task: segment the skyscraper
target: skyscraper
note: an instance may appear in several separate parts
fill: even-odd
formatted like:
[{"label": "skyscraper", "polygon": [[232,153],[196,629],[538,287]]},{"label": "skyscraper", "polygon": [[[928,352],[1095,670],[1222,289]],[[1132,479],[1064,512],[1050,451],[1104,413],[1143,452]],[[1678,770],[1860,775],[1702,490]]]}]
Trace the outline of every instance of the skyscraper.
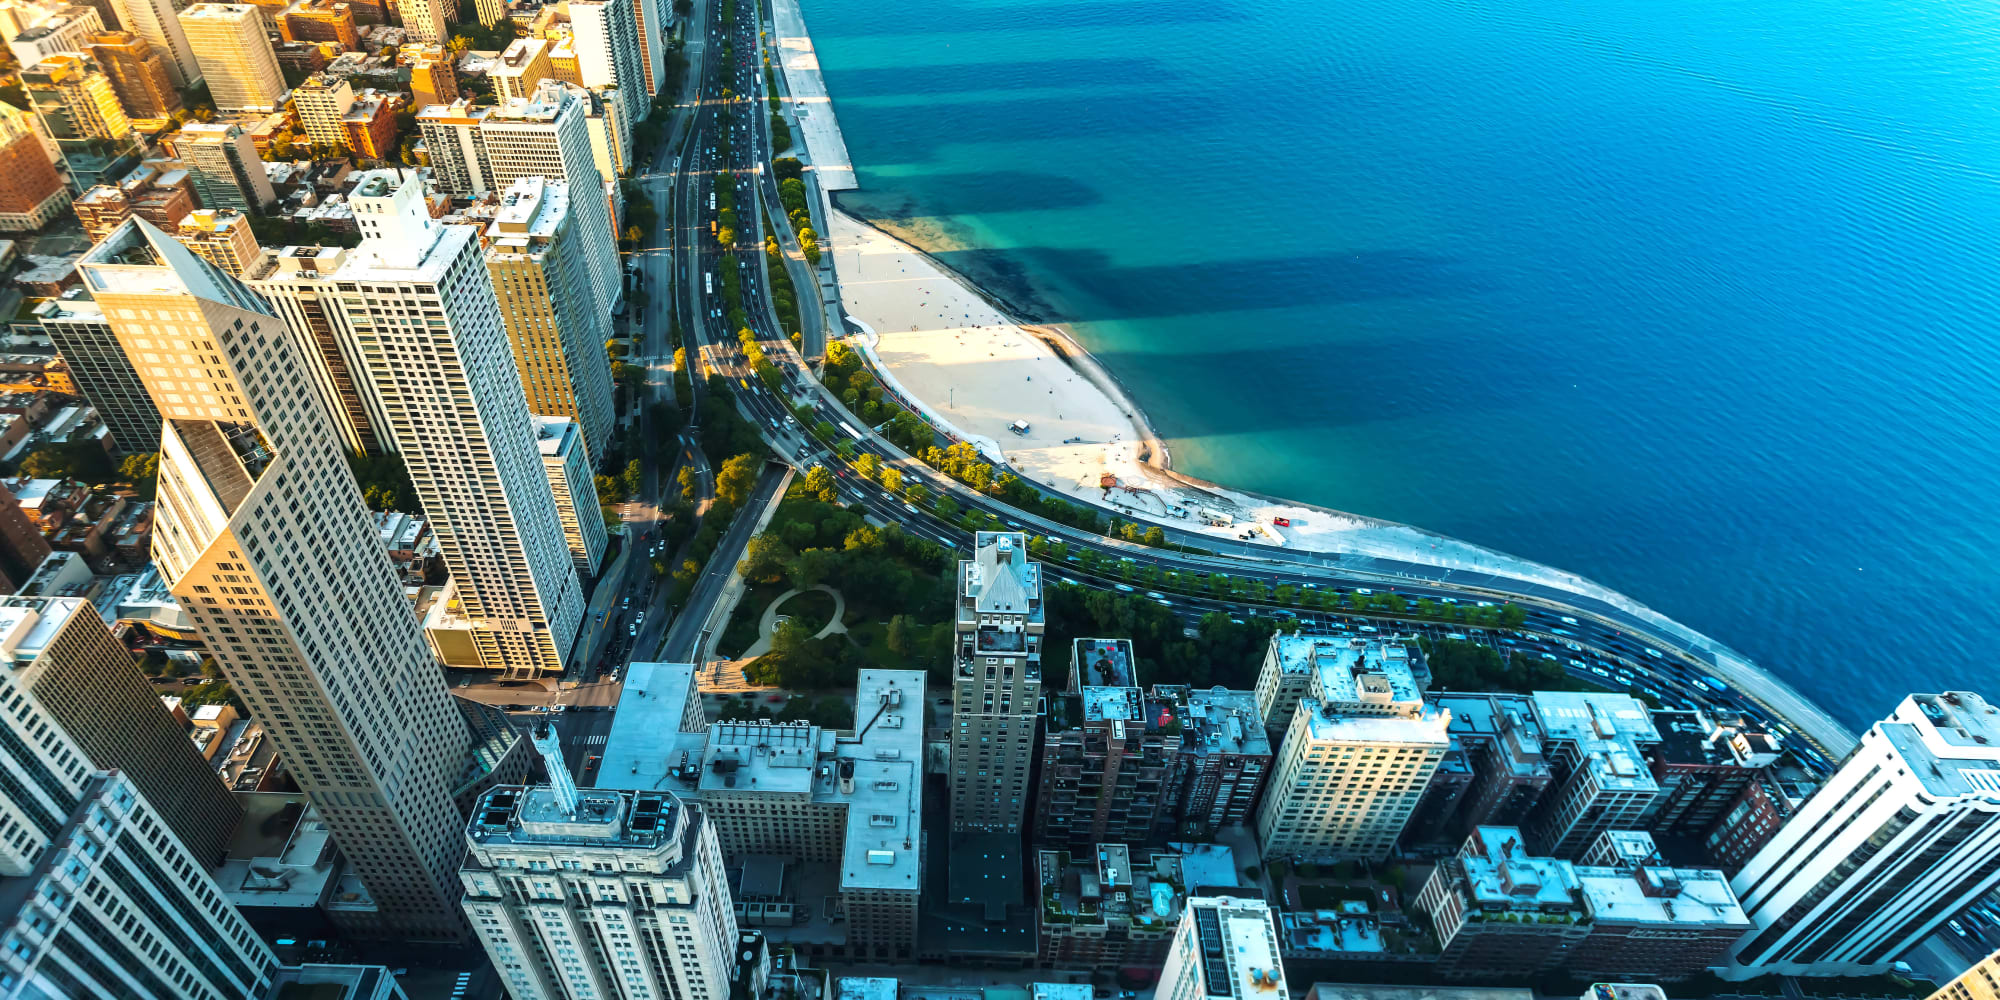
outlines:
[{"label": "skyscraper", "polygon": [[251,714],[260,718],[372,897],[374,913],[342,908],[351,930],[395,935],[406,940],[462,940],[466,929],[457,906],[461,819],[451,795],[472,740],[464,718],[450,699],[309,380],[308,368],[281,322],[251,290],[144,221],[134,218],[81,259],[83,278],[165,417],[152,554],[156,567]]},{"label": "skyscraper", "polygon": [[1530,817],[1527,832],[1534,848],[1555,857],[1572,859],[1601,834],[1610,830],[1643,829],[1661,790],[1644,763],[1644,749],[1660,742],[1659,734],[1644,704],[1627,694],[1596,692],[1536,692],[1531,696],[1542,731],[1553,782]]},{"label": "skyscraper", "polygon": [[1427,710],[1400,643],[1361,639],[1331,642],[1325,636],[1279,635],[1272,639],[1281,649],[1266,661],[1266,674],[1302,657],[1310,664],[1309,687],[1294,709],[1257,822],[1260,843],[1267,858],[1293,855],[1308,859],[1382,859],[1390,852],[1449,744],[1447,712]]},{"label": "skyscraper", "polygon": [[276,195],[250,137],[239,125],[223,122],[206,123],[188,122],[173,139],[176,153],[188,166],[204,207],[216,209],[229,208],[252,214],[260,212],[276,200]]},{"label": "skyscraper", "polygon": [[1142,844],[1171,831],[1179,803],[1175,801],[1183,730],[1170,705],[1147,697],[1140,688],[1132,645],[1128,639],[1075,639],[1067,691],[1048,697],[1040,754],[1040,777],[1036,795],[1035,841],[1085,850],[1100,842]]},{"label": "skyscraper", "polygon": [[572,41],[580,75],[586,87],[602,91],[617,89],[628,112],[637,118],[643,118],[649,97],[648,79],[639,34],[638,0],[571,0],[569,5],[572,27]]},{"label": "skyscraper", "polygon": [[349,250],[336,246],[286,247],[264,255],[244,280],[271,304],[300,346],[342,446],[350,452],[381,454],[391,443],[386,436],[386,419],[366,375],[358,345],[343,333],[345,318],[332,277],[344,266]]},{"label": "skyscraper", "polygon": [[1034,754],[1037,707],[1041,692],[1041,647],[1044,624],[1040,565],[1029,560],[1024,534],[980,531],[975,538],[973,557],[959,562],[951,755],[951,820],[953,832],[1020,833],[1028,794],[1028,772]]},{"label": "skyscraper", "polygon": [[2000,883],[2000,712],[1977,693],[1910,694],[1889,718],[1873,725],[1838,769],[1734,878],[1733,884],[1755,928],[1738,942],[1723,976],[1736,979],[1771,973],[1791,975],[1864,975],[1886,971],[1891,963]]},{"label": "skyscraper", "polygon": [[361,180],[350,199],[364,239],[333,279],[341,294],[346,333],[353,337],[451,575],[483,664],[511,678],[561,672],[584,614],[583,599],[491,283],[472,227],[441,225],[429,217],[417,172],[378,171]]},{"label": "skyscraper", "polygon": [[61,53],[75,53],[84,50],[91,35],[104,30],[104,24],[99,14],[89,6],[68,6],[13,36],[8,42],[9,49],[21,67],[31,67],[42,60]]},{"label": "skyscraper", "polygon": [[519,38],[511,41],[488,72],[488,77],[493,86],[496,99],[501,102],[528,98],[543,80],[552,78],[554,74],[548,57],[549,41],[539,38]]},{"label": "skyscraper", "polygon": [[49,223],[70,201],[70,192],[50,160],[27,112],[0,101],[0,231],[36,230]]},{"label": "skyscraper", "polygon": [[348,140],[343,118],[356,101],[347,77],[320,73],[307,77],[293,92],[293,105],[302,128],[312,145],[323,147],[345,146]]},{"label": "skyscraper", "polygon": [[234,277],[243,278],[247,272],[255,269],[264,252],[251,231],[248,217],[235,210],[198,209],[184,217],[174,235],[185,246]]},{"label": "skyscraper", "polygon": [[50,299],[35,308],[41,325],[68,366],[78,388],[104,421],[119,452],[142,453],[157,450],[163,421],[146,387],[120,347],[98,303],[84,299]]},{"label": "skyscraper", "polygon": [[174,84],[169,61],[154,44],[130,31],[98,32],[90,36],[88,51],[109,78],[126,113],[133,119],[150,120],[166,118],[183,107],[183,102]]},{"label": "skyscraper", "polygon": [[188,850],[206,866],[219,862],[242,810],[137,670],[132,655],[111,634],[90,602],[79,598],[14,596],[0,600],[0,652],[18,682],[36,697],[98,769],[123,771]]},{"label": "skyscraper", "polygon": [[606,189],[592,149],[588,120],[592,111],[591,95],[579,87],[544,79],[529,99],[505,102],[493,108],[472,108],[467,101],[425,109],[416,119],[432,158],[436,181],[443,191],[466,198],[504,190],[520,178],[535,176],[568,182],[572,195],[570,213],[576,217],[581,246],[588,254],[589,270],[601,309],[613,311],[623,292],[607,198],[583,198],[582,192]]},{"label": "skyscraper", "polygon": [[172,0],[111,0],[122,29],[135,33],[160,50],[174,87],[186,87],[202,80],[203,73],[178,17]]},{"label": "skyscraper", "polygon": [[717,834],[700,807],[687,804],[670,792],[577,789],[563,761],[559,736],[543,721],[534,736],[547,761],[551,785],[496,787],[479,800],[465,834],[471,849],[461,870],[465,910],[513,1000],[577,1000],[613,996],[667,1000],[729,1000],[737,927]]},{"label": "skyscraper", "polygon": [[445,42],[449,36],[449,22],[455,6],[450,0],[401,0],[400,9],[406,36],[412,42],[423,44],[435,44]]},{"label": "skyscraper", "polygon": [[586,460],[586,451],[579,428],[569,418],[537,416],[533,417],[537,427],[538,445],[562,521],[565,536],[576,571],[581,577],[594,577],[609,540],[595,490],[594,477]]},{"label": "skyscraper", "polygon": [[[595,298],[580,218],[573,213],[573,188],[565,182],[526,176],[515,181],[502,196],[501,209],[485,235],[486,261],[530,413],[573,418],[583,433],[590,462],[607,453],[613,422],[613,386],[604,344],[611,334],[607,310]],[[598,192],[586,191],[584,197],[595,198]]]},{"label": "skyscraper", "polygon": [[215,885],[200,860],[192,856],[125,774],[97,770],[51,715],[7,671],[0,671],[0,779],[8,791],[0,797],[0,934],[0,985],[9,997],[125,997],[163,1000],[258,997],[276,969],[274,956]]},{"label": "skyscraper", "polygon": [[179,14],[180,25],[200,65],[217,110],[226,113],[242,111],[273,111],[282,107],[287,89],[257,6],[248,4],[196,3]]},{"label": "skyscraper", "polygon": [[1970,968],[1932,994],[1925,1000],[2000,1000],[2000,952],[1995,952]]}]

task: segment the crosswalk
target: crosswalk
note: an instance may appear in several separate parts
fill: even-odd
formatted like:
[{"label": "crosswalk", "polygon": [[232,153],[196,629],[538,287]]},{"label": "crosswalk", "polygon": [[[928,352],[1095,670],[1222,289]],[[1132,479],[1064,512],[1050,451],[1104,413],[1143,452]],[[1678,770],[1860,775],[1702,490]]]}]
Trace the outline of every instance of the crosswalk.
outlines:
[{"label": "crosswalk", "polygon": [[572,740],[573,745],[596,746],[603,745],[606,741],[606,734],[596,734],[584,738],[580,740]]}]

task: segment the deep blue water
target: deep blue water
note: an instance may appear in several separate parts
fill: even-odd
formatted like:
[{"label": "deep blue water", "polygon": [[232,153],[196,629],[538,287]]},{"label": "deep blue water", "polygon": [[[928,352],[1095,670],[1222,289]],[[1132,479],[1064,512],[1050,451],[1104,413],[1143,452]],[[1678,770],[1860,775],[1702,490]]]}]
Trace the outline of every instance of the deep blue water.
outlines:
[{"label": "deep blue water", "polygon": [[2000,7],[1957,0],[1528,3],[1445,0],[806,0],[806,13],[864,189],[843,202],[921,243],[1038,319],[1067,321],[1130,389],[1189,474],[1424,526],[1590,575],[1735,646],[1862,727],[1908,691],[1953,685],[1993,691],[2000,638],[2000,536],[1990,522],[2000,488],[2000,302]]}]

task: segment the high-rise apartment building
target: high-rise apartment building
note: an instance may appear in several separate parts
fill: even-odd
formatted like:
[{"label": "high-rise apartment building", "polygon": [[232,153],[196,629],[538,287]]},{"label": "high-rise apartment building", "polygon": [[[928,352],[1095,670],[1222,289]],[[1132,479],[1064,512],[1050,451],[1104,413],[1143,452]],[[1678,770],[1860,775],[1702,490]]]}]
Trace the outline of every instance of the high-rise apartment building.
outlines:
[{"label": "high-rise apartment building", "polygon": [[1736,944],[1725,978],[1748,978],[1759,974],[1856,975],[1877,973],[2000,883],[2000,712],[1977,693],[1910,694],[1889,718],[1873,726],[1835,772],[1732,881],[1756,928]]},{"label": "high-rise apartment building", "polygon": [[544,720],[533,735],[548,764],[550,785],[498,787],[481,796],[465,834],[471,848],[460,871],[467,915],[513,1000],[584,1000],[612,996],[642,1000],[729,1000],[737,927],[718,838],[702,810],[668,792],[577,789],[563,761],[560,739]]},{"label": "high-rise apartment building", "polygon": [[111,82],[88,57],[71,52],[49,56],[35,63],[24,65],[19,74],[21,84],[32,109],[46,122],[53,138],[125,140],[132,129]]},{"label": "high-rise apartment building", "polygon": [[185,215],[174,237],[188,248],[234,277],[241,278],[256,269],[263,252],[251,230],[249,218],[240,212],[232,209],[200,209]]},{"label": "high-rise apartment building", "polygon": [[346,331],[355,342],[448,568],[482,664],[510,678],[562,672],[584,614],[584,603],[499,310],[473,227],[441,225],[429,217],[421,179],[416,172],[378,171],[363,178],[349,199],[364,239],[333,278],[341,296]]},{"label": "high-rise apartment building", "polygon": [[131,654],[112,636],[90,601],[77,598],[16,596],[0,599],[0,654],[20,685],[34,695],[99,769],[123,771],[187,849],[207,867],[219,863],[242,810],[136,668]]},{"label": "high-rise apartment building", "polygon": [[1290,726],[1300,699],[1308,696],[1322,664],[1357,664],[1368,671],[1427,676],[1420,651],[1397,642],[1358,642],[1346,636],[1297,633],[1273,637],[1260,669],[1254,693],[1256,702],[1274,746]]},{"label": "high-rise apartment building", "polygon": [[[485,236],[485,259],[530,413],[573,418],[582,432],[591,461],[607,452],[613,424],[613,386],[604,344],[610,334],[608,307],[598,302],[589,270],[590,255],[580,218],[573,213],[573,188],[564,182],[524,176],[502,193],[500,209]],[[582,197],[596,199],[599,192],[586,189]]]},{"label": "high-rise apartment building", "polygon": [[160,51],[174,87],[183,88],[202,80],[203,73],[178,17],[173,0],[109,0],[117,13],[120,28],[138,35]]},{"label": "high-rise apartment building", "polygon": [[1646,749],[1646,763],[1661,791],[1646,826],[1656,834],[1702,841],[1713,832],[1750,786],[1763,780],[1784,753],[1777,737],[1748,728],[1739,721],[1717,722],[1700,710],[1653,711],[1652,717],[1662,742]]},{"label": "high-rise apartment building", "polygon": [[1076,639],[1067,691],[1048,698],[1040,750],[1040,776],[1036,794],[1035,841],[1080,849],[1099,843],[1143,844],[1170,832],[1177,817],[1174,801],[1183,731],[1170,705],[1147,697],[1139,686],[1132,645],[1125,639]]},{"label": "high-rise apartment building", "polygon": [[333,277],[346,263],[349,251],[337,246],[288,246],[264,255],[245,279],[252,289],[267,300],[292,333],[313,375],[314,387],[328,411],[341,446],[349,452],[379,454],[393,444],[386,431],[387,419],[368,379],[358,343],[344,334],[345,317]]},{"label": "high-rise apartment building", "polygon": [[554,78],[554,72],[548,57],[549,41],[539,38],[518,38],[509,43],[488,72],[488,78],[492,82],[496,99],[502,103],[518,99],[525,100],[537,90],[543,80]]},{"label": "high-rise apartment building", "polygon": [[54,219],[70,201],[70,191],[56,171],[28,113],[4,102],[0,102],[0,231],[29,231],[39,229]]},{"label": "high-rise apartment building", "polygon": [[1253,692],[1215,688],[1186,692],[1174,713],[1182,728],[1183,744],[1179,752],[1182,786],[1176,794],[1183,835],[1252,823],[1275,760]]},{"label": "high-rise apartment building", "polygon": [[174,141],[175,152],[188,166],[204,207],[219,209],[227,208],[251,214],[259,213],[276,201],[276,194],[249,134],[236,124],[223,122],[204,123],[190,122],[183,126]]},{"label": "high-rise apartment building", "polygon": [[1643,830],[1659,795],[1659,786],[1644,764],[1645,750],[1661,739],[1644,704],[1629,695],[1603,692],[1536,692],[1532,696],[1553,778],[1526,827],[1534,849],[1554,857],[1572,859],[1606,830]]},{"label": "high-rise apartment building", "polygon": [[1929,996],[1926,1000],[2000,1000],[2000,951],[1996,951],[1958,976]]},{"label": "high-rise apartment building", "polygon": [[1410,834],[1425,843],[1462,844],[1476,826],[1521,826],[1554,778],[1544,751],[1544,740],[1532,698],[1523,694],[1438,694],[1432,704],[1450,714],[1449,734],[1458,747],[1469,773],[1463,792],[1447,808],[1426,808],[1413,818]]},{"label": "high-rise apartment building", "polygon": [[638,0],[571,0],[569,6],[572,30],[571,40],[584,86],[602,92],[616,88],[630,117],[644,118],[650,93],[639,31]]},{"label": "high-rise apartment building", "polygon": [[152,121],[166,118],[183,108],[183,102],[174,83],[169,61],[157,46],[131,31],[98,32],[89,36],[87,51],[109,79],[127,115],[132,119]]},{"label": "high-rise apartment building", "polygon": [[1017,833],[1023,828],[1041,687],[1042,641],[1045,623],[1040,566],[1029,559],[1024,534],[980,531],[975,537],[972,558],[960,561],[954,622],[955,646],[950,774],[952,830],[956,832]]},{"label": "high-rise apartment building", "polygon": [[1225,896],[1188,898],[1166,956],[1155,991],[1156,1000],[1282,1000],[1289,997],[1273,915],[1265,901]]},{"label": "high-rise apartment building", "polygon": [[105,26],[99,14],[89,6],[69,6],[15,35],[8,42],[9,49],[22,68],[33,67],[42,60],[64,53],[77,53],[86,50],[90,36],[104,30]]},{"label": "high-rise apartment building", "polygon": [[117,450],[126,454],[156,451],[163,426],[160,414],[147,389],[123,351],[97,302],[83,299],[50,299],[36,307],[35,313],[47,335],[65,361],[78,388],[104,421]]},{"label": "high-rise apartment building", "polygon": [[636,99],[637,120],[643,120],[650,110],[650,101],[666,84],[666,54],[671,16],[671,5],[661,0],[633,0],[639,48],[642,92]]},{"label": "high-rise apartment building", "polygon": [[490,27],[507,18],[509,14],[507,3],[503,0],[476,0],[475,7],[475,15],[483,26]]},{"label": "high-rise apartment building", "polygon": [[352,932],[390,934],[402,940],[462,940],[466,929],[457,905],[462,822],[451,795],[473,741],[467,723],[447,693],[310,381],[308,366],[282,323],[253,291],[144,221],[134,219],[81,258],[83,278],[165,417],[152,554],[155,566],[250,713],[259,718],[362,881],[375,908],[345,907],[337,915]]},{"label": "high-rise apartment building", "polygon": [[1181,856],[1169,852],[1137,853],[1124,844],[1101,844],[1082,852],[1043,850],[1037,856],[1038,887],[1044,913],[1037,932],[1037,960],[1045,967],[1113,972],[1128,969],[1157,969],[1165,957],[1188,896],[1180,864]]},{"label": "high-rise apartment building", "polygon": [[152,806],[135,788],[128,774],[98,770],[42,704],[5,671],[0,671],[0,777],[8,791],[0,800],[0,934],[0,986],[8,997],[116,997],[146,1000],[228,1000],[261,995],[277,967],[274,956]]},{"label": "high-rise apartment building", "polygon": [[575,219],[599,303],[606,312],[614,310],[623,293],[608,199],[584,197],[584,192],[605,190],[607,179],[601,173],[592,149],[588,121],[593,109],[590,94],[580,88],[545,79],[527,100],[508,101],[492,108],[474,108],[464,101],[420,111],[417,121],[432,160],[434,176],[440,190],[461,197],[479,197],[506,189],[523,176],[567,181],[572,195],[569,212]]},{"label": "high-rise apartment building", "polygon": [[249,4],[196,3],[179,14],[180,24],[199,64],[217,110],[226,113],[245,111],[272,111],[282,109],[287,88],[258,8]]},{"label": "high-rise apartment building", "polygon": [[293,105],[302,128],[312,145],[325,147],[346,146],[348,141],[344,118],[355,103],[353,88],[346,77],[321,73],[307,77],[293,92]]},{"label": "high-rise apartment building", "polygon": [[18,496],[0,484],[0,585],[10,592],[15,592],[33,575],[54,550],[36,524],[23,510]]},{"label": "high-rise apartment building", "polygon": [[401,0],[399,6],[406,37],[412,42],[429,45],[443,43],[449,39],[449,25],[455,12],[456,4],[451,0]]},{"label": "high-rise apartment building", "polygon": [[1259,838],[1266,858],[1293,855],[1310,859],[1380,859],[1389,854],[1449,744],[1447,712],[1427,709],[1406,656],[1395,655],[1400,643],[1366,639],[1332,640],[1325,636],[1277,635],[1257,690],[1266,691],[1272,671],[1290,671],[1286,664],[1302,657],[1311,664],[1306,694],[1297,700],[1258,819]]},{"label": "high-rise apartment building", "polygon": [[539,450],[558,508],[573,564],[580,577],[595,577],[608,540],[581,431],[570,418],[538,416],[533,417],[536,424]]}]

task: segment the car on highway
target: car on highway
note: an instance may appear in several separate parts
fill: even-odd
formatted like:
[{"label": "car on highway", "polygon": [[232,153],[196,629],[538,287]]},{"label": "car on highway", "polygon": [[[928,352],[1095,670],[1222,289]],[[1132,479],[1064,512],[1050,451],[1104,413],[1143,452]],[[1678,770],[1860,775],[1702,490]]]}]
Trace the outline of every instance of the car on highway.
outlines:
[{"label": "car on highway", "polygon": [[1125,593],[1131,593],[1136,589],[1129,585],[1121,583],[1114,584],[1114,588]]}]

